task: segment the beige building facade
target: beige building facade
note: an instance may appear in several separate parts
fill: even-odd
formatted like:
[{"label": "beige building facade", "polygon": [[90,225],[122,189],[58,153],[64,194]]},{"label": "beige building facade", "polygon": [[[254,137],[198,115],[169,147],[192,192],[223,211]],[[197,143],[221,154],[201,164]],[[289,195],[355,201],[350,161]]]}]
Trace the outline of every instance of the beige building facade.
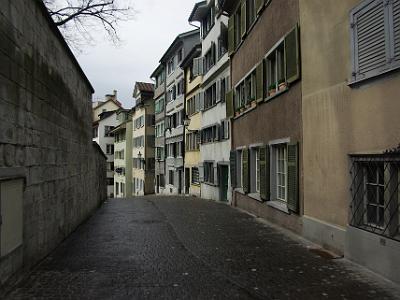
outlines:
[{"label": "beige building facade", "polygon": [[154,94],[154,85],[150,83],[137,82],[134,91],[133,96],[136,101],[136,107],[133,109],[132,118],[133,129],[132,134],[132,150],[131,154],[132,158],[132,187],[133,195],[142,196],[140,195],[154,194],[155,160],[155,126],[155,120],[154,115],[155,111],[153,98]]},{"label": "beige building facade", "polygon": [[400,122],[398,115],[400,108],[400,74],[397,70],[400,66],[400,1],[361,0],[334,1],[300,0],[300,8],[302,56],[302,107],[304,147],[303,151],[304,201],[303,232],[304,236],[353,260],[397,282],[400,269],[399,192],[398,188],[399,172],[399,152],[396,148],[399,143]]},{"label": "beige building facade", "polygon": [[185,145],[184,172],[185,182],[184,186],[185,194],[200,197],[201,195],[201,185],[199,177],[200,149],[201,114],[200,108],[202,75],[195,76],[193,70],[193,65],[194,59],[201,57],[201,44],[198,44],[191,50],[182,63],[180,67],[184,70],[185,86],[185,107],[187,124],[185,124]]}]

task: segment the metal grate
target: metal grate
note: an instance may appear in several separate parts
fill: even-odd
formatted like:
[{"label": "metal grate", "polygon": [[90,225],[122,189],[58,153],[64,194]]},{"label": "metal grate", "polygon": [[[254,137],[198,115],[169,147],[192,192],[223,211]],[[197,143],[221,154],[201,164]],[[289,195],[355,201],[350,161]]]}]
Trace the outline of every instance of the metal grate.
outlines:
[{"label": "metal grate", "polygon": [[352,195],[350,225],[382,236],[400,241],[400,212],[399,208],[400,160],[400,154],[394,153],[387,153],[379,155],[355,155],[351,156],[351,160],[352,164],[350,173],[352,177],[351,191]]}]

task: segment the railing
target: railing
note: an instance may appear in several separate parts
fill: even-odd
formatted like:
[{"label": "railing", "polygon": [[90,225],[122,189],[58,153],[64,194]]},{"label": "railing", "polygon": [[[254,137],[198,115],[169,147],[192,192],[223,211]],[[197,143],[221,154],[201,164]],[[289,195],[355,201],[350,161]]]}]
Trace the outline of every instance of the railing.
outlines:
[{"label": "railing", "polygon": [[351,155],[351,162],[352,164],[350,173],[352,177],[351,191],[352,195],[350,225],[388,238],[400,241],[400,212],[399,210],[400,196],[399,186],[400,182],[400,154],[396,153],[387,153],[375,155]]}]

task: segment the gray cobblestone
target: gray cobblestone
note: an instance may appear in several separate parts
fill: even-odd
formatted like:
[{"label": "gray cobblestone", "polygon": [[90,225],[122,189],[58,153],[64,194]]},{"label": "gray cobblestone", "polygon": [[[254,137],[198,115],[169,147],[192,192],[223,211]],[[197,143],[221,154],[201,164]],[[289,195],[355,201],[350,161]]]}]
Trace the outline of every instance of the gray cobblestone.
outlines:
[{"label": "gray cobblestone", "polygon": [[308,299],[399,299],[399,288],[344,260],[328,260],[312,253],[300,242],[242,212],[225,205],[199,199],[170,197],[166,198],[147,197],[128,200],[112,200],[107,203],[85,224],[79,228],[41,264],[9,295],[7,299]]}]

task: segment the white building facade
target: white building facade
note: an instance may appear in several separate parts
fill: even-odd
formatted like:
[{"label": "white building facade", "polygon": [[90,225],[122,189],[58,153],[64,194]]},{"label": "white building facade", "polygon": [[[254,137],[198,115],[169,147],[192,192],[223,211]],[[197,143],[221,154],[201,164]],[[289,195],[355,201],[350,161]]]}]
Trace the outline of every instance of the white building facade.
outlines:
[{"label": "white building facade", "polygon": [[226,95],[230,88],[230,70],[228,52],[228,18],[221,13],[218,8],[217,1],[211,0],[207,0],[196,4],[189,19],[192,22],[200,22],[200,31],[202,47],[202,57],[195,60],[193,68],[195,75],[199,74],[203,75],[201,103],[201,129],[200,164],[199,169],[201,185],[201,194],[202,198],[231,203],[231,188],[229,172],[231,143],[230,138],[230,123],[226,113]]}]

